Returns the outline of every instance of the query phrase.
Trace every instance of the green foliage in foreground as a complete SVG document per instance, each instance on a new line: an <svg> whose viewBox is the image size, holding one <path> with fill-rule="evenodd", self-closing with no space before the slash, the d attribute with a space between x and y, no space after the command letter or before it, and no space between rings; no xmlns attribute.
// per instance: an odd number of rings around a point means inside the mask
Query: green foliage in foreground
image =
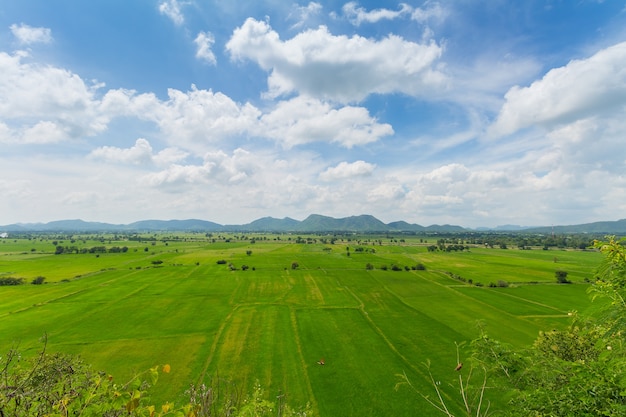
<svg viewBox="0 0 626 417"><path fill-rule="evenodd" d="M160 368L163 373L170 373L170 365L157 366L135 376L125 383L118 383L112 376L102 372L95 372L79 358L63 354L48 354L44 348L36 358L24 362L15 348L0 359L0 417L44 417L93 416L109 417L128 416L155 417L222 417L271 416L304 417L313 415L309 406L296 412L282 401L272 402L265 398L265 394L258 382L251 394L244 396L236 389L218 389L204 385L191 387L187 392L189 399L181 406L168 402L157 407L150 401L149 388L157 382Z"/></svg>
<svg viewBox="0 0 626 417"><path fill-rule="evenodd" d="M611 238L607 241L599 241L594 244L606 257L599 270L596 283L591 289L594 298L605 299L600 317L577 317L568 329L541 332L533 345L525 349L515 349L484 334L472 343L474 353L469 367L458 366L460 399L456 401L468 416L490 416L489 405L483 402L485 392L498 393L509 402L507 406L498 411L498 415L539 417L582 416L614 417L626 415L626 261L625 238L620 241ZM442 396L434 378L430 375L438 397L431 398L418 391L437 410L449 417L455 415L449 411L449 402ZM411 384L405 375L401 375L401 384Z"/></svg>

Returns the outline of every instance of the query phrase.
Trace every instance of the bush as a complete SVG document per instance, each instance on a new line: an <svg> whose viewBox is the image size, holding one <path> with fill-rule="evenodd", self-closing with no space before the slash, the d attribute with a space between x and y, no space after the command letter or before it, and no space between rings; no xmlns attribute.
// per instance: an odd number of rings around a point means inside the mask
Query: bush
<svg viewBox="0 0 626 417"><path fill-rule="evenodd" d="M31 284L35 285L39 285L43 284L46 278L42 276L39 276L35 278L31 281Z"/></svg>
<svg viewBox="0 0 626 417"><path fill-rule="evenodd" d="M0 286L9 286L20 285L24 284L24 278L6 277L4 278L0 278Z"/></svg>
<svg viewBox="0 0 626 417"><path fill-rule="evenodd" d="M226 260L220 259L222 260L218 260L216 263L220 265L226 264L227 262Z"/></svg>
<svg viewBox="0 0 626 417"><path fill-rule="evenodd" d="M149 390L157 381L160 373L170 373L170 365L156 366L135 376L126 382L118 382L111 375L93 370L79 358L59 353L47 354L45 347L32 361L22 360L19 352L13 349L0 357L0 417L66 416L146 416L157 417L176 416L217 417L274 416L278 415L286 417L312 416L310 404L296 411L280 399L278 403L268 400L258 381L253 392L246 395L236 385L219 381L208 384L194 385L185 393L189 396L182 404L176 406L170 401L158 407L150 403Z"/></svg>
<svg viewBox="0 0 626 417"><path fill-rule="evenodd" d="M558 284L569 284L572 282L567 279L568 273L567 271L560 270L556 270L558 271L555 271L555 276Z"/></svg>

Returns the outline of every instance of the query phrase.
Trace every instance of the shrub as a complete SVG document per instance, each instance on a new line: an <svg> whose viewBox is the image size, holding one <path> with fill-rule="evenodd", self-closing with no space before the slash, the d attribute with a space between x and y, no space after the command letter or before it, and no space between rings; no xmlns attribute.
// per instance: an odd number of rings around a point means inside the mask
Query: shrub
<svg viewBox="0 0 626 417"><path fill-rule="evenodd" d="M4 278L0 278L0 286L9 286L20 285L24 284L24 278L6 277Z"/></svg>
<svg viewBox="0 0 626 417"><path fill-rule="evenodd" d="M46 278L42 276L39 276L35 278L31 281L31 284L35 285L39 285L43 284Z"/></svg>
<svg viewBox="0 0 626 417"><path fill-rule="evenodd" d="M227 262L226 260L220 259L222 260L218 260L216 263L220 265L226 264Z"/></svg>
<svg viewBox="0 0 626 417"><path fill-rule="evenodd" d="M567 271L560 270L556 270L558 271L555 271L555 276L558 284L567 284L571 283L571 281L567 279L568 273Z"/></svg>
<svg viewBox="0 0 626 417"><path fill-rule="evenodd" d="M170 365L156 366L136 375L126 382L120 382L104 372L97 372L77 357L58 353L48 354L44 349L31 361L22 360L19 352L13 349L0 357L0 417L64 416L148 416L155 417L178 416L215 417L276 416L291 417L312 415L311 405L298 409L293 409L281 399L277 403L269 400L257 381L253 392L245 395L240 388L229 382L213 381L208 385L192 385L186 393L188 397L181 406L168 402L158 407L150 403L150 389L157 381L160 373L170 373Z"/></svg>

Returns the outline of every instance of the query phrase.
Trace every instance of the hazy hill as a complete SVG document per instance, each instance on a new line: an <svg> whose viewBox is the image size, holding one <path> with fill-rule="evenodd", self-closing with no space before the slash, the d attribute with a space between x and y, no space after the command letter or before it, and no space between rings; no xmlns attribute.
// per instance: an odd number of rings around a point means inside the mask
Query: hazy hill
<svg viewBox="0 0 626 417"><path fill-rule="evenodd" d="M223 226L228 230L237 230L255 232L287 232L296 230L300 222L294 219L288 217L281 219L270 217L264 217L244 225L233 225Z"/></svg>
<svg viewBox="0 0 626 417"><path fill-rule="evenodd" d="M316 214L312 214L299 224L297 230L305 232L325 231L364 232L383 232L389 230L388 226L371 215L366 215L354 216L337 219Z"/></svg>
<svg viewBox="0 0 626 417"><path fill-rule="evenodd" d="M63 220L44 223L13 224L0 227L0 232L14 232L19 233L40 231L41 232L103 232L128 231L147 232L170 231L223 232L290 232L299 233L347 232L444 233L456 233L473 231L456 225L438 225L422 226L418 224L410 224L404 221L398 221L387 224L370 215L364 215L336 218L311 213L305 220L300 221L287 217L280 219L269 217L264 217L244 225L222 225L210 221L194 219L182 220L144 220L125 225L96 222L88 222L81 220ZM476 229L476 231L513 231L519 233L539 233L543 234L554 233L558 234L573 233L606 234L626 235L626 219L615 221L604 221L577 225L524 228L509 225L493 229L485 228Z"/></svg>
<svg viewBox="0 0 626 417"><path fill-rule="evenodd" d="M523 232L530 233L541 233L546 234L554 232L556 234L571 233L608 234L614 234L621 235L626 234L626 219L622 219L615 221L605 221L589 223L577 225L555 226L538 227L526 229Z"/></svg>
<svg viewBox="0 0 626 417"><path fill-rule="evenodd" d="M166 221L158 220L147 220L135 222L125 226L125 230L152 231L220 231L224 229L224 226L209 221L194 219L190 219L186 220L170 220Z"/></svg>

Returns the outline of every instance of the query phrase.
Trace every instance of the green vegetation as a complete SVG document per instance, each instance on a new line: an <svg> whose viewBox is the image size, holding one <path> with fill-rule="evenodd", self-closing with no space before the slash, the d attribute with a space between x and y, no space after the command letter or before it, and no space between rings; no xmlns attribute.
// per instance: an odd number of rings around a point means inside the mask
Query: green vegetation
<svg viewBox="0 0 626 417"><path fill-rule="evenodd" d="M264 400L296 406L310 404L313 412L322 416L381 415L438 415L438 411L409 389L394 390L398 374L404 374L418 391L434 397L432 374L444 399L454 398L459 389L455 343L461 346L461 355L469 355L468 344L484 329L493 339L516 348L532 344L541 330L568 330L572 311L585 311L591 303L586 292L602 257L598 251L524 245L524 249L491 247L480 240L462 242L463 250L447 250L448 242L440 250L436 238L340 235L319 236L184 233L133 235L33 235L0 240L0 279L22 279L22 284L38 281L40 285L0 286L0 353L12 350L17 342L24 355L34 357L41 347L36 341L47 332L49 352L75 355L120 380L130 380L156 363L169 363L171 368L150 391L152 404L171 402L180 407L188 402L188 386L211 386L210 381L226 381L240 391L258 394L258 387L264 387ZM506 398L489 391L484 399L494 407L505 405ZM566 271L571 285L556 285L555 271ZM463 405L451 403L452 412L462 412Z"/></svg>

